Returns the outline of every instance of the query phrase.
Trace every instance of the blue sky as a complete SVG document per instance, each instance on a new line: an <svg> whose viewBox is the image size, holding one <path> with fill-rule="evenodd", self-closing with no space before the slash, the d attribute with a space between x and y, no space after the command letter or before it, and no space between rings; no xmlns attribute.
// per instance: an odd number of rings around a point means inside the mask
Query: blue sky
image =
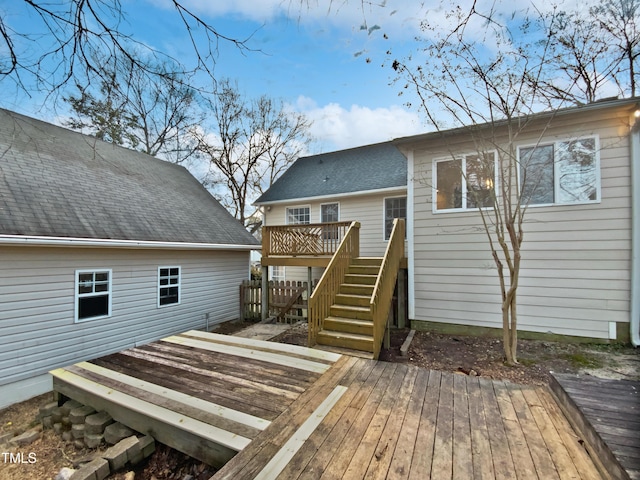
<svg viewBox="0 0 640 480"><path fill-rule="evenodd" d="M311 132L316 140L308 153L318 153L382 141L423 132L429 129L418 112L403 105L412 98L397 96L402 85L392 84L393 72L388 64L390 58L405 56L419 48L414 36L420 35L420 22L426 18L433 24L446 24L443 9L412 0L234 0L182 0L183 4L227 36L247 40L246 46L254 51L241 52L234 46L221 40L215 68L216 77L236 79L242 92L252 97L264 94L281 99L293 109L306 115L313 123ZM138 41L171 55L188 65L193 65L193 51L187 34L169 0L120 0L125 14L121 27ZM32 99L1 84L0 106L52 121L65 113L42 103L42 96L34 92ZM22 0L0 0L0 12L8 23L22 29L33 20L24 15L25 8ZM496 3L480 0L478 5L493 5L503 9L505 14L532 7L530 0L513 0ZM472 0L461 0L462 8L468 8Z"/></svg>

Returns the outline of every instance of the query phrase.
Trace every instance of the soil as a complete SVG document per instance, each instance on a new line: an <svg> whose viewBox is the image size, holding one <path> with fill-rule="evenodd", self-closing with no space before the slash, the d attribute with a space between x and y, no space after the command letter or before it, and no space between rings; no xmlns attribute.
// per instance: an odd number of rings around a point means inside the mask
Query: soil
<svg viewBox="0 0 640 480"><path fill-rule="evenodd" d="M510 367L504 366L501 341L491 337L473 337L457 335L446 335L417 331L405 356L400 355L400 349L408 334L409 330L391 330L391 349L381 351L380 359L384 361L403 362L425 368L496 379L505 379L515 383L544 385L548 383L550 371L562 373L585 373L601 377L640 380L640 351L631 347L616 345L572 344L543 341L521 340L518 346L519 366ZM72 467L74 460L93 453L87 450L79 451L49 430L45 430L40 438L30 445L17 449L2 445L3 456L0 460L0 480L29 480L52 479L64 467ZM163 445L157 444L156 452L131 472L124 471L110 476L110 480L195 479L208 479L215 473L212 468ZM0 435L9 432L20 433L38 424L36 417L39 407L53 399L50 393L15 405L0 411ZM307 338L306 324L299 324L272 340L306 346ZM215 333L232 334L254 324L235 322L220 325ZM36 463L11 463L5 460L5 452L22 453L26 461L30 453L35 453Z"/></svg>

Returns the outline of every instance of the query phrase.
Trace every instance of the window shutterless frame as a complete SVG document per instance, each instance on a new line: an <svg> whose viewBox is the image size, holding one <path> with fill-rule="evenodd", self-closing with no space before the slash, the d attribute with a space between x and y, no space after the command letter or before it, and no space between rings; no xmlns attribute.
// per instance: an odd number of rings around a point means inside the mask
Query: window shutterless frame
<svg viewBox="0 0 640 480"><path fill-rule="evenodd" d="M311 209L310 205L303 205L299 206L286 207L285 211L285 224L289 225L296 224L309 224L311 217ZM293 218L295 221L291 221Z"/></svg>
<svg viewBox="0 0 640 480"><path fill-rule="evenodd" d="M75 322L81 322L111 317L112 311L112 269L85 269L75 271L74 293L75 305Z"/></svg>
<svg viewBox="0 0 640 480"><path fill-rule="evenodd" d="M407 204L407 196L396 196L394 197L385 197L383 200L383 239L388 242L393 226L393 220L396 218L402 218L406 220ZM404 205L402 205L402 200L404 200ZM406 229L405 231L405 239L406 237Z"/></svg>
<svg viewBox="0 0 640 480"><path fill-rule="evenodd" d="M157 307L159 308L174 305L179 305L181 302L181 266L160 266L158 269L158 294Z"/></svg>

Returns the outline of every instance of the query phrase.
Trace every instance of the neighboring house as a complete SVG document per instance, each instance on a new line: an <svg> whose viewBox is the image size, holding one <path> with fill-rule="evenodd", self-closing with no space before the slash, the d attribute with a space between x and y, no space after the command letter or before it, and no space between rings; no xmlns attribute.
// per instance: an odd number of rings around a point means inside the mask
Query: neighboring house
<svg viewBox="0 0 640 480"><path fill-rule="evenodd" d="M518 301L518 327L520 331L558 334L593 339L629 340L639 344L640 305L640 128L636 123L640 113L638 99L603 101L519 119L528 126L519 132L514 147L518 157L534 155L544 172L542 183L532 196L525 217ZM265 209L265 224L275 233L278 225L335 220L329 211L339 211L339 220L362 221L360 254L380 256L385 248L385 225L391 217L405 214L385 212L388 205L395 209L394 199L406 198L406 222L409 318L413 328L473 332L502 327L500 290L495 266L479 212L466 197L467 186L493 189L500 177L485 178L470 169L480 142L493 143L486 153L493 156L495 148L507 146L495 139L508 138L508 125L497 123L412 136L385 143L301 159L258 201ZM344 302L356 303L340 293L330 311L344 311ZM267 256L268 264L286 264L287 257ZM372 176L380 183L368 190L367 183ZM396 156L396 147L406 156L407 164ZM278 241L278 235L271 235L270 242ZM341 186L330 190L332 181ZM374 154L385 150L388 156ZM289 279L289 266L283 275Z"/></svg>
<svg viewBox="0 0 640 480"><path fill-rule="evenodd" d="M255 203L263 208L264 226L358 221L361 225L360 232L360 251L362 256L381 256L385 250L393 218L404 218L406 213L407 165L405 157L390 141L346 150L299 158ZM307 269L299 266L276 265L269 268L269 277L274 280L306 281L308 277ZM315 281L321 276L323 268L314 267L312 276ZM331 236L332 232L325 232L325 238Z"/></svg>
<svg viewBox="0 0 640 480"><path fill-rule="evenodd" d="M0 407L51 389L50 369L111 353L191 329L204 329L223 321L237 318L239 296L238 285L249 276L249 250L259 248L255 239L233 218L185 168L6 110L0 110L0 331Z"/></svg>

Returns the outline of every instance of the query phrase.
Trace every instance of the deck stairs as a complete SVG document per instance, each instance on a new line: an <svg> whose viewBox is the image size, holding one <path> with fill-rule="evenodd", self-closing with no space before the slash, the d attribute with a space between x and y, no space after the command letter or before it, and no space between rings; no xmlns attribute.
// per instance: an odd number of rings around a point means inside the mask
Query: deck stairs
<svg viewBox="0 0 640 480"><path fill-rule="evenodd" d="M330 315L324 319L321 329L318 334L317 341L320 348L326 347L338 351L354 351L363 352L358 355L372 358L374 347L373 321L370 309L371 298L381 265L383 259L378 257L359 257L352 260L347 271L344 282L340 286L334 303L330 309Z"/></svg>

